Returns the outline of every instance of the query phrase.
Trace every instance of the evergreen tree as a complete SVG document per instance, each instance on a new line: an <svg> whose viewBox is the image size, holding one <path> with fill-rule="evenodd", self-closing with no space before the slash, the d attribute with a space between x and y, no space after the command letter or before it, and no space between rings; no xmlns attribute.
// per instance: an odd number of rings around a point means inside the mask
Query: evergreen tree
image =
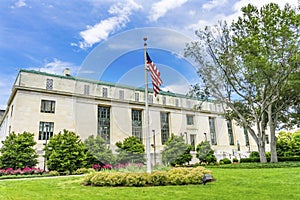
<svg viewBox="0 0 300 200"><path fill-rule="evenodd" d="M216 162L216 157L215 157L213 149L211 149L210 143L207 141L202 141L201 143L197 145L196 152L196 157L199 159L200 163L205 162L203 163L207 163L207 164Z"/></svg>
<svg viewBox="0 0 300 200"><path fill-rule="evenodd" d="M88 164L92 164L101 163L108 164L112 164L112 166L115 162L115 158L111 150L107 147L106 148L106 143L104 139L102 137L98 136L94 137L93 135L91 136L89 136L84 142L85 147L87 150L88 156L91 163Z"/></svg>
<svg viewBox="0 0 300 200"><path fill-rule="evenodd" d="M181 165L190 161L191 161L192 157L192 156L190 153L192 146L185 143L183 136L175 136L173 133L171 136L165 144L165 146L162 152L162 162L167 165L171 165L173 166L177 165Z"/></svg>
<svg viewBox="0 0 300 200"><path fill-rule="evenodd" d="M33 167L38 163L37 158L38 156L34 148L36 144L34 140L34 134L28 133L29 132L24 132L21 134L16 134L13 132L11 132L2 143L3 145L0 151L1 152L0 161L1 165L0 168L11 168L15 169L29 167Z"/></svg>
<svg viewBox="0 0 300 200"><path fill-rule="evenodd" d="M125 138L123 142L117 142L116 145L119 148L115 150L118 152L117 158L117 161L121 163L144 163L145 161L145 156L144 158L145 152L145 148L141 140L134 136L129 136L131 137Z"/></svg>
<svg viewBox="0 0 300 200"><path fill-rule="evenodd" d="M86 153L84 145L81 141L78 135L72 132L65 130L63 132L55 135L51 137L49 143L45 147L45 155L48 161L46 162L48 170L55 170L59 172L66 173L71 173L77 169L81 168L86 166Z"/></svg>

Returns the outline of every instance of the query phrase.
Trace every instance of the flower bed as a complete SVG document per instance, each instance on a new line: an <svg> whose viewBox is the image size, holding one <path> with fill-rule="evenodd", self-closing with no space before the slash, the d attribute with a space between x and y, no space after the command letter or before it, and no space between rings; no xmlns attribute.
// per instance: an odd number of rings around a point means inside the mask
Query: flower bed
<svg viewBox="0 0 300 200"><path fill-rule="evenodd" d="M202 184L202 179L205 174L211 174L211 171L205 168L200 166L195 168L182 168L184 167L173 168L168 171L156 171L150 174L144 172L140 173L126 172L106 171L96 172L89 174L84 178L83 185L100 186L133 186L137 187L148 186L176 185L198 184Z"/></svg>
<svg viewBox="0 0 300 200"><path fill-rule="evenodd" d="M15 175L39 175L43 174L44 171L42 169L33 167L34 168L26 167L24 169L20 169L20 168L15 170L11 168L4 169L0 169L0 176Z"/></svg>

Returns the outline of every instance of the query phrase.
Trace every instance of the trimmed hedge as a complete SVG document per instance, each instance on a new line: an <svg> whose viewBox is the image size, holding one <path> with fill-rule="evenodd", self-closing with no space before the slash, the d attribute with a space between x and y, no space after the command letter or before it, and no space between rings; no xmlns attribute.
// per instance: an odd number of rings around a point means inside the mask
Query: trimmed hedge
<svg viewBox="0 0 300 200"><path fill-rule="evenodd" d="M108 171L100 172L96 172L86 175L83 182L83 185L102 186L127 186L132 187L153 186L176 185L198 184L202 184L202 179L205 174L209 174L212 172L201 166L194 168L182 168L184 167L173 168L168 171L157 171L150 174L146 173L134 173L116 172Z"/></svg>
<svg viewBox="0 0 300 200"><path fill-rule="evenodd" d="M230 159L228 158L224 158L219 161L224 163L222 164L231 164L232 163Z"/></svg>
<svg viewBox="0 0 300 200"><path fill-rule="evenodd" d="M292 157L278 157L278 162L293 161L300 161L300 156L296 156ZM260 162L260 158L258 157L259 158L255 157L257 158L242 158L240 159L240 163L258 162ZM270 162L270 158L267 158L267 161Z"/></svg>

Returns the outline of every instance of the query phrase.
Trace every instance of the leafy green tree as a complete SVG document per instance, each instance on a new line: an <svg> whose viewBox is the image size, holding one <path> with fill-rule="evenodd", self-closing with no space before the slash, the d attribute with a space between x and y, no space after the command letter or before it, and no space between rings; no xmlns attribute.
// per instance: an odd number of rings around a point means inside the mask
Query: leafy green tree
<svg viewBox="0 0 300 200"><path fill-rule="evenodd" d="M299 130L295 132L294 133L282 131L278 133L277 148L277 152L278 156L286 157L293 156L300 156L300 130Z"/></svg>
<svg viewBox="0 0 300 200"><path fill-rule="evenodd" d="M145 161L145 156L144 158L145 152L145 148L141 140L134 136L130 136L130 137L125 138L123 142L117 142L116 145L119 148L115 150L118 152L117 159L117 161L121 163L144 163Z"/></svg>
<svg viewBox="0 0 300 200"><path fill-rule="evenodd" d="M164 148L162 151L162 162L166 165L171 165L173 166L177 165L181 165L190 161L191 161L192 157L192 156L190 153L192 146L185 143L183 136L176 136L173 134L171 134L171 136L165 144Z"/></svg>
<svg viewBox="0 0 300 200"><path fill-rule="evenodd" d="M2 143L3 145L0 151L1 152L0 161L1 165L0 168L11 168L15 169L28 167L33 167L38 163L37 158L38 156L34 148L36 144L34 140L34 134L32 134L28 132L24 132L21 134L16 134L13 132L11 132Z"/></svg>
<svg viewBox="0 0 300 200"><path fill-rule="evenodd" d="M85 147L87 150L88 156L91 156L89 160L93 163L88 163L91 164L95 164L100 162L106 164L112 164L112 166L115 162L115 158L112 152L106 145L106 143L104 139L100 136L99 135L95 137L92 135L91 134L84 142Z"/></svg>
<svg viewBox="0 0 300 200"><path fill-rule="evenodd" d="M48 170L55 170L63 173L68 172L72 173L79 168L85 167L86 163L85 164L86 158L86 153L84 145L81 141L78 135L73 132L67 131L69 130L65 130L61 133L57 134L50 138L49 143L45 147L45 155L48 161L46 162Z"/></svg>
<svg viewBox="0 0 300 200"><path fill-rule="evenodd" d="M225 105L233 113L232 118L248 130L258 147L261 162L267 162L265 151L265 143L267 126L269 126L271 138L271 162L277 162L275 130L279 123L278 122L279 113L283 110L285 106L289 107L291 98L284 94L288 84L292 77L300 69L297 66L300 60L299 51L299 16L294 9L287 5L281 10L277 4L271 3L259 9L250 4L242 8L243 15L235 22L230 25L221 22L218 26L210 27L197 31L196 34L200 39L187 45L186 52L186 56L192 56L199 65L199 73L202 79L203 86L212 98L214 98Z"/></svg>
<svg viewBox="0 0 300 200"><path fill-rule="evenodd" d="M211 148L210 143L207 141L202 141L201 143L197 145L196 150L196 156L199 160L201 164L202 162L207 163L213 163L217 161L217 160L214 154L214 150L212 149Z"/></svg>

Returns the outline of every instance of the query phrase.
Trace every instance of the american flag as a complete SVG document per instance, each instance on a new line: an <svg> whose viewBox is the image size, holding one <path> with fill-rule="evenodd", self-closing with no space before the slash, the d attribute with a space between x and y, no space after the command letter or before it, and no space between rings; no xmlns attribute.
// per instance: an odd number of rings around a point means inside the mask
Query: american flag
<svg viewBox="0 0 300 200"><path fill-rule="evenodd" d="M160 73L156 66L155 65L152 61L148 53L146 51L147 64L147 68L149 72L150 70L150 74L152 81L152 83L155 97L158 94L161 89L159 88L162 83L162 81L160 77Z"/></svg>

